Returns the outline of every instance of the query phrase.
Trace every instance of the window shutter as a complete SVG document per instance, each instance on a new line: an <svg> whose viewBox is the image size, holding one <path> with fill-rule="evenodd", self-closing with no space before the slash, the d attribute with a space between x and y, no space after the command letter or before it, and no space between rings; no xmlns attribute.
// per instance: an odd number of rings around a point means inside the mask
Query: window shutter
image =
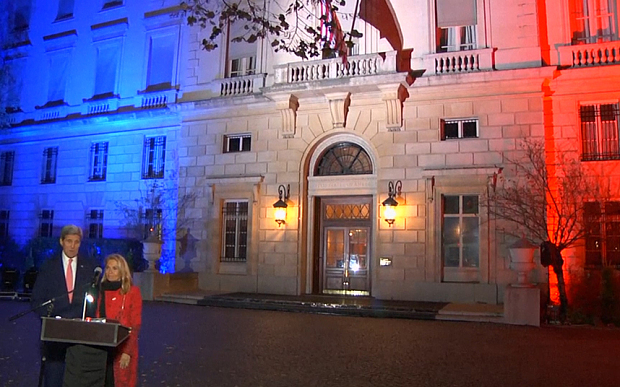
<svg viewBox="0 0 620 387"><path fill-rule="evenodd" d="M437 26L440 28L459 26L477 25L476 8L476 0L436 0L437 14Z"/></svg>

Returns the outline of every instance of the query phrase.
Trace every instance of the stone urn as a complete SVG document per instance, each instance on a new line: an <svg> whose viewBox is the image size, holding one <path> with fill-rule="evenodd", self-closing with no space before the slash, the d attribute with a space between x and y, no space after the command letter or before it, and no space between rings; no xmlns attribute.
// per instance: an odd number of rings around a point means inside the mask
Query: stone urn
<svg viewBox="0 0 620 387"><path fill-rule="evenodd" d="M149 264L146 271L151 272L157 272L156 264L161 257L162 247L163 242L152 232L143 242L143 254L144 258L148 260Z"/></svg>
<svg viewBox="0 0 620 387"><path fill-rule="evenodd" d="M529 242L526 238L521 238L509 247L509 251L511 259L510 268L517 272L517 283L512 285L514 287L532 287L533 285L529 280L529 273L535 268L534 258L534 254L538 247Z"/></svg>

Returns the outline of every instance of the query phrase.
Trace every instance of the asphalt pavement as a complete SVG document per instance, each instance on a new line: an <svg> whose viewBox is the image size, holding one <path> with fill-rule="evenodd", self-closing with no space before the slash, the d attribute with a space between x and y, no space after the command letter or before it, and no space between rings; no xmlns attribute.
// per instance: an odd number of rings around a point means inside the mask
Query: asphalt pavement
<svg viewBox="0 0 620 387"><path fill-rule="evenodd" d="M620 377L620 329L610 328L544 326L540 328L474 322L470 323L392 318L369 318L311 313L286 313L278 311L214 307L165 302L144 302L139 367L141 386L291 387L396 386L485 386L597 387L616 386ZM11 323L7 318L29 308L26 302L0 300L0 386L36 386L39 367L38 351L40 326L37 316L29 314Z"/></svg>

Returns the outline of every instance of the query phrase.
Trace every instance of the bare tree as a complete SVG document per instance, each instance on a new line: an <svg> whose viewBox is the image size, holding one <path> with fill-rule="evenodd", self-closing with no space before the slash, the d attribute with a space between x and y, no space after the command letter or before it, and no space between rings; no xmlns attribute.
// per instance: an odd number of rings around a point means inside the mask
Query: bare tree
<svg viewBox="0 0 620 387"><path fill-rule="evenodd" d="M564 321L567 314L568 302L563 271L564 261L562 257L562 251L583 239L586 233L585 220L585 206L588 201L601 199L600 188L591 172L579 160L575 151L564 151L546 152L544 141L540 141L525 139L522 143L522 157L507 160L505 175L512 173L512 177L504 178L496 191L489 194L489 213L497 219L508 221L516 227L506 232L519 237L524 235L533 242L541 245L541 262L545 267L551 266L557 277L560 302L560 318Z"/></svg>
<svg viewBox="0 0 620 387"><path fill-rule="evenodd" d="M180 194L177 185L171 180L154 180L146 180L144 189L140 189L140 197L130 202L120 201L116 202L117 211L121 214L123 225L132 236L145 239L150 236L163 240L176 239L177 231L184 226L185 218L182 214L196 197L193 193Z"/></svg>
<svg viewBox="0 0 620 387"><path fill-rule="evenodd" d="M242 25L242 33L231 37L231 42L245 42L252 43L260 39L269 39L275 51L280 50L291 53L303 59L307 59L320 56L329 57L335 55L346 57L347 50L354 45L352 38L361 37L361 33L353 28L349 32L342 31L338 18L352 18L354 27L360 0L355 0L355 11L350 15L341 13L339 8L346 5L347 0L295 0L287 1L223 0L184 0L181 5L189 25L197 25L209 31L209 37L202 40L202 45L205 50L210 51L218 47L218 41L221 36L226 36L230 26L237 23ZM322 5L325 11L320 15L316 15L313 8ZM281 3L289 4L283 8Z"/></svg>

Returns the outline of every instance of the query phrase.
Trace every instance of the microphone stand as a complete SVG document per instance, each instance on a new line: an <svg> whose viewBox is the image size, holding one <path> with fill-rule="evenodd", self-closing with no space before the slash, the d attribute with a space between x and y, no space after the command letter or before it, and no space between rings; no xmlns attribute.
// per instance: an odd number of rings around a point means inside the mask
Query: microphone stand
<svg viewBox="0 0 620 387"><path fill-rule="evenodd" d="M13 321L18 319L22 317L43 307L47 307L47 315L49 318L53 310L54 302L59 299L68 295L76 291L75 287L73 290L65 292L61 294L51 298L32 308L28 310L19 313L10 317L9 317L8 321ZM92 286L92 287L96 287L92 283L88 283L77 288L77 290L87 289ZM86 290L85 297L86 302L86 295L89 293ZM85 310L86 303L84 303L84 314Z"/></svg>

